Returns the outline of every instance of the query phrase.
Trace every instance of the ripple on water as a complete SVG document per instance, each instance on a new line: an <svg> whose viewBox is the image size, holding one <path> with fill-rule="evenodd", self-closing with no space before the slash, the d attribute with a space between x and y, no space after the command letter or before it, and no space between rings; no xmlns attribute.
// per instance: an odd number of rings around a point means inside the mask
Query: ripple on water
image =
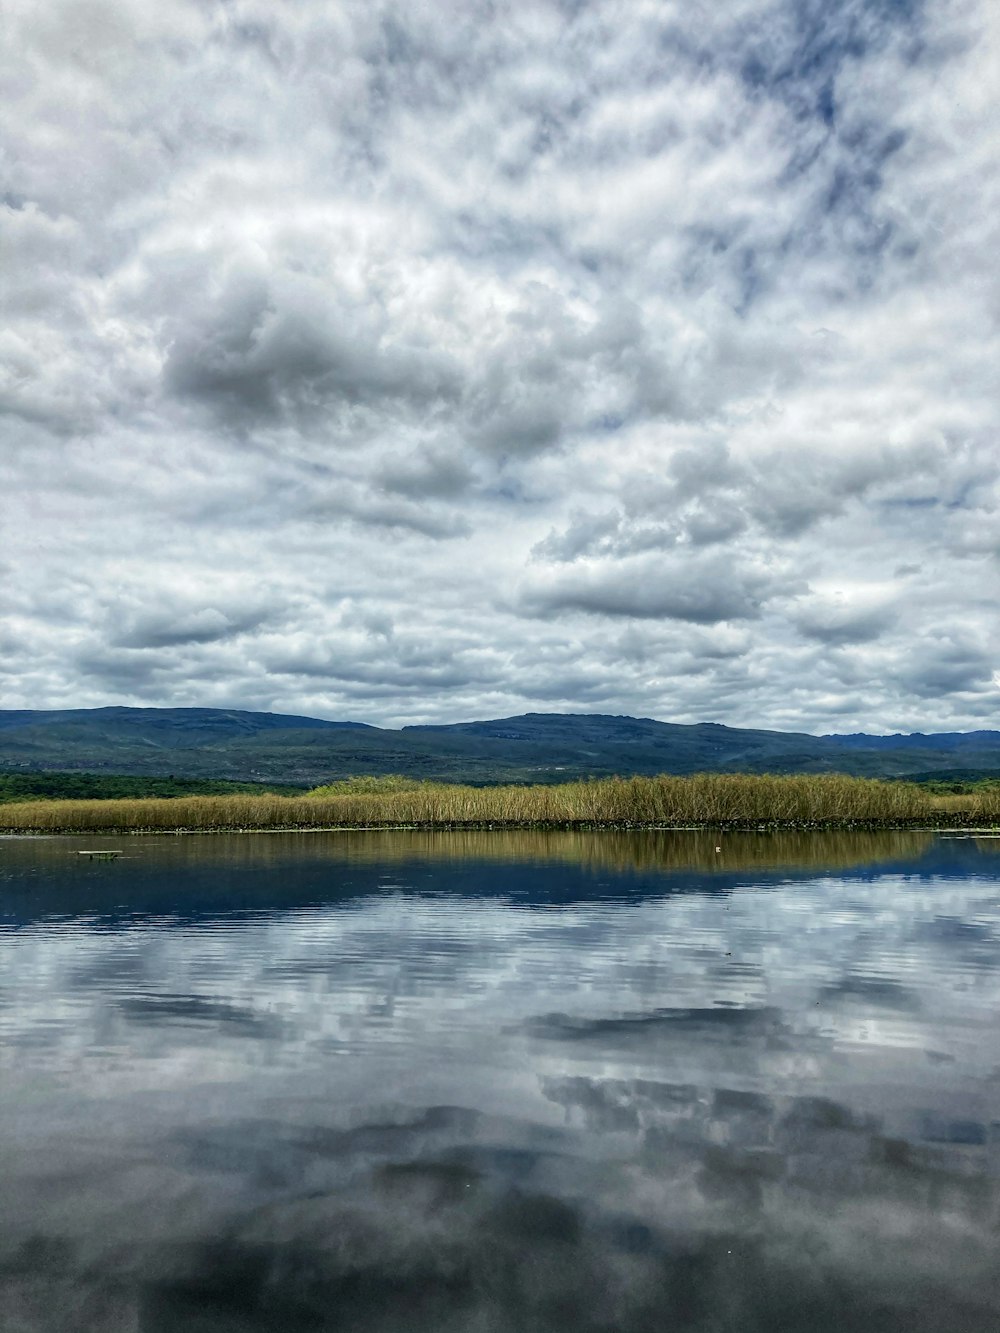
<svg viewBox="0 0 1000 1333"><path fill-rule="evenodd" d="M0 1169L6 1216L0 1243L0 1326L19 1330L140 1328L158 1333L321 1328L474 1330L831 1329L994 1331L1000 1322L997 1220L1000 1213L1000 861L977 845L906 835L808 839L727 838L724 858L708 852L703 835L374 835L131 842L127 861L78 867L60 840L3 847L0 868Z"/></svg>

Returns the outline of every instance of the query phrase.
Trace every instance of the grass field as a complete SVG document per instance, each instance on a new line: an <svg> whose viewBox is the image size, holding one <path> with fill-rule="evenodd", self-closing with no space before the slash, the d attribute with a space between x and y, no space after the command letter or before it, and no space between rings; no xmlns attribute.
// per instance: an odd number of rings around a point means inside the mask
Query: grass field
<svg viewBox="0 0 1000 1333"><path fill-rule="evenodd" d="M703 774L690 777L638 777L577 782L556 786L499 786L479 788L395 778L345 780L298 797L270 794L176 797L170 799L56 800L24 802L0 807L0 827L9 832L123 832L201 830L259 830L336 827L631 826L788 826L907 825L947 821L993 823L1000 814L1000 792L961 797L937 797L912 784L827 775L774 776Z"/></svg>

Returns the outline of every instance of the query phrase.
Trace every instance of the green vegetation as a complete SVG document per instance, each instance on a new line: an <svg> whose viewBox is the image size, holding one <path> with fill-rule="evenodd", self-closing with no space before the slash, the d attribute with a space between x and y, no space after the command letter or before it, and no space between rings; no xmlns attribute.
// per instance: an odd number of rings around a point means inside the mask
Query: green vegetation
<svg viewBox="0 0 1000 1333"><path fill-rule="evenodd" d="M398 779L355 779L322 787L302 796L263 794L181 797L168 800L44 801L6 805L0 813L0 823L9 831L119 832L169 830L249 830L339 827L632 827L701 825L715 827L886 827L951 822L992 822L1000 813L1000 791L963 799L961 810L947 809L916 785L834 775L754 775L700 774L685 778L669 776L618 778L568 783L558 786L498 786L482 788Z"/></svg>
<svg viewBox="0 0 1000 1333"><path fill-rule="evenodd" d="M329 797L345 795L384 795L421 790L435 785L442 786L446 784L434 784L429 780L410 777L398 774L352 776L331 782L314 788L307 793L311 797Z"/></svg>
<svg viewBox="0 0 1000 1333"><path fill-rule="evenodd" d="M152 777L65 772L0 773L0 803L46 800L96 800L166 798L201 795L225 795L268 792L292 795L302 794L304 788L288 784L271 784L177 777Z"/></svg>
<svg viewBox="0 0 1000 1333"><path fill-rule="evenodd" d="M969 795L984 794L991 790L1000 789L1000 770L950 769L935 773L924 773L915 775L909 780L919 784L926 790L935 794L965 794Z"/></svg>

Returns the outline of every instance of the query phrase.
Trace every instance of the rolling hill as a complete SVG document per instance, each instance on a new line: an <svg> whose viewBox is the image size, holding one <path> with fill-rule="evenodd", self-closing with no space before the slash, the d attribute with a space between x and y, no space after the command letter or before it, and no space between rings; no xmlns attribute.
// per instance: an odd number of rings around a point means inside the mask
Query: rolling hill
<svg viewBox="0 0 1000 1333"><path fill-rule="evenodd" d="M354 722L228 709L111 707L73 710L0 710L0 770L84 772L189 777L308 785L358 773L395 773L477 783L501 781L558 781L581 776L635 773L718 771L771 772L844 772L859 775L896 777L950 771L976 772L1000 769L1000 732L836 736L736 728L711 723L675 724L648 719L596 714L527 714L509 718L390 730Z"/></svg>

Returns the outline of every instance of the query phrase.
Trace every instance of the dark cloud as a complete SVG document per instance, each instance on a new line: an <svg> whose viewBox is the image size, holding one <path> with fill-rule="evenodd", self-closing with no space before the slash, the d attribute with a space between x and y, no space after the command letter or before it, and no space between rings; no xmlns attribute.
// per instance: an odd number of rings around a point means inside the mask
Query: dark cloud
<svg viewBox="0 0 1000 1333"><path fill-rule="evenodd" d="M224 611L212 605L182 610L153 609L133 615L125 626L111 641L114 647L159 649L182 645L220 642L257 629L271 617L267 610Z"/></svg>
<svg viewBox="0 0 1000 1333"><path fill-rule="evenodd" d="M877 639L891 629L897 618L896 610L887 606L864 607L854 606L846 601L827 603L818 602L807 604L795 618L795 625L805 637L834 646L869 642Z"/></svg>
<svg viewBox="0 0 1000 1333"><path fill-rule="evenodd" d="M536 614L578 611L598 615L644 619L670 619L709 625L723 621L754 619L760 615L763 602L774 589L769 576L762 571L736 567L725 559L692 557L686 558L641 559L576 567L526 591L525 606Z"/></svg>
<svg viewBox="0 0 1000 1333"><path fill-rule="evenodd" d="M326 415L374 404L391 407L401 400L424 411L458 391L456 368L434 346L410 346L394 341L376 309L361 301L337 310L322 287L286 272L281 288L273 276L236 270L223 277L220 291L201 308L187 308L169 345L164 365L167 391L206 402L219 417L243 428L285 422L307 425ZM191 279L220 285L215 274L194 272Z"/></svg>
<svg viewBox="0 0 1000 1333"><path fill-rule="evenodd" d="M981 691L991 685L997 670L995 655L983 644L975 642L966 630L956 630L953 636L939 633L923 641L913 656L901 670L902 679L907 686L926 698L965 691Z"/></svg>
<svg viewBox="0 0 1000 1333"><path fill-rule="evenodd" d="M399 493L414 499L428 498L453 499L466 493L475 480L475 474L463 457L440 450L423 449L403 458L386 458L377 474L379 482L386 491Z"/></svg>
<svg viewBox="0 0 1000 1333"><path fill-rule="evenodd" d="M84 679L91 678L97 681L99 688L114 694L162 690L169 679L181 675L184 666L175 657L131 651L115 651L98 649L81 651L77 656L74 665Z"/></svg>

